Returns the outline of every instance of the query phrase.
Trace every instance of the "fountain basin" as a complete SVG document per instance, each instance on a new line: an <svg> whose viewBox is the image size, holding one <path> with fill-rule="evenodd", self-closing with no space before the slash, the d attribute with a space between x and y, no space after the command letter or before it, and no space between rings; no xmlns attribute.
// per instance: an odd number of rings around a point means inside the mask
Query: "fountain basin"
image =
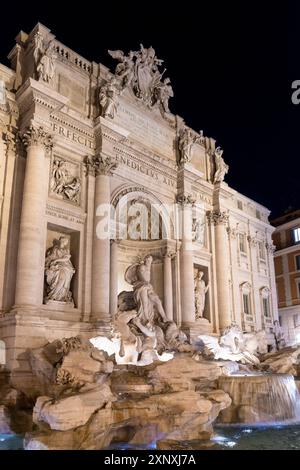
<svg viewBox="0 0 300 470"><path fill-rule="evenodd" d="M228 393L232 400L232 404L219 415L218 422L230 424L245 423L249 424L260 423L283 422L289 420L295 420L299 419L299 395L293 375L283 374L263 374L258 373L251 375L243 375L221 376L218 381L218 387Z"/></svg>

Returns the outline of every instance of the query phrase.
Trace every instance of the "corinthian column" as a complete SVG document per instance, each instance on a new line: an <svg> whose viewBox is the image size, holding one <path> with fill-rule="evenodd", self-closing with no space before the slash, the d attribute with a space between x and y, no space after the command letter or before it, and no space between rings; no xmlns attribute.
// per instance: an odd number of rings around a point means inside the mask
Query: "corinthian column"
<svg viewBox="0 0 300 470"><path fill-rule="evenodd" d="M217 287L218 305L219 323L221 331L226 327L231 325L230 298L229 281L230 276L229 265L229 252L228 239L226 229L228 221L228 215L224 212L220 212L214 211L209 214L209 223L214 226L215 234L215 248L216 270Z"/></svg>
<svg viewBox="0 0 300 470"><path fill-rule="evenodd" d="M23 143L27 150L27 157L24 183L20 229L17 268L16 293L15 302L16 306L23 305L38 306L42 304L43 298L44 262L45 230L45 216L47 192L47 182L45 160L46 152L50 150L52 146L52 140L50 135L46 133L42 127L36 127L31 125L23 135Z"/></svg>
<svg viewBox="0 0 300 470"><path fill-rule="evenodd" d="M167 249L165 250L164 257L164 309L168 320L173 321L173 299L172 278L172 259L175 255L175 253Z"/></svg>
<svg viewBox="0 0 300 470"><path fill-rule="evenodd" d="M97 156L94 160L94 166L96 179L95 186L95 219L93 245L92 278L92 320L97 321L110 322L110 178L117 165L110 157Z"/></svg>
<svg viewBox="0 0 300 470"><path fill-rule="evenodd" d="M182 321L183 325L188 325L195 322L195 313L194 290L194 270L193 255L192 232L192 206L194 202L190 196L180 196L176 201L181 205L182 223L182 240L180 257L181 277L181 301Z"/></svg>
<svg viewBox="0 0 300 470"><path fill-rule="evenodd" d="M118 240L111 240L111 245L110 276L110 312L111 318L117 313L118 303Z"/></svg>

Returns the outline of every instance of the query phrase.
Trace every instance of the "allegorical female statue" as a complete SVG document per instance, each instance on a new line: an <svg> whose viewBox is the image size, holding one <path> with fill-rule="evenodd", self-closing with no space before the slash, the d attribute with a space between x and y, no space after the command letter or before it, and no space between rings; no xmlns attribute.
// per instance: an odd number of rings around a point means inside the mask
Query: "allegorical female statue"
<svg viewBox="0 0 300 470"><path fill-rule="evenodd" d="M155 292L150 282L151 278L151 267L153 259L151 255L147 255L142 263L137 263L129 267L125 273L125 280L129 283L133 285L134 299L137 305L137 315L140 321L145 325L149 324L153 325L156 311L159 314L163 322L167 321L166 315L159 297Z"/></svg>
<svg viewBox="0 0 300 470"><path fill-rule="evenodd" d="M206 285L203 279L202 279L204 274L200 269L197 273L195 280L194 292L195 294L195 305L196 319L204 317L203 316L203 315L205 304L205 296L208 290L209 286L209 284Z"/></svg>
<svg viewBox="0 0 300 470"><path fill-rule="evenodd" d="M68 247L69 242L67 238L62 236L57 240L53 240L53 246L48 249L46 253L45 267L46 285L46 301L58 301L68 303L73 303L72 293L70 289L70 284L75 271L72 263L70 259L71 257L70 251Z"/></svg>

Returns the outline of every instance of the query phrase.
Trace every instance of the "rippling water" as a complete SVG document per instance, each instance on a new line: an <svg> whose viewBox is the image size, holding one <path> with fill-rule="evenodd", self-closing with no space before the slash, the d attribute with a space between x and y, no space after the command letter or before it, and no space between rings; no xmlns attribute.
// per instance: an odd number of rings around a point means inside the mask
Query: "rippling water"
<svg viewBox="0 0 300 470"><path fill-rule="evenodd" d="M282 425L267 426L245 427L217 426L215 430L215 436L212 440L214 444L209 450L300 450L300 424L290 426ZM0 450L23 450L23 437L19 436L0 434ZM108 447L111 449L134 450L143 449L155 449L154 442L150 447L133 445L125 443L119 443ZM199 449L202 447L200 442L193 441L192 447L189 442L189 448Z"/></svg>

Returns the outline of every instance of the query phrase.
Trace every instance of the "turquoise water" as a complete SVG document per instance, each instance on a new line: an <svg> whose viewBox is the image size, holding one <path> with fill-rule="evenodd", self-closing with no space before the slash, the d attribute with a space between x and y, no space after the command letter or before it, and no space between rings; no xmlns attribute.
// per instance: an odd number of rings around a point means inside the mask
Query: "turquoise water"
<svg viewBox="0 0 300 470"><path fill-rule="evenodd" d="M212 449L235 450L300 450L300 424L287 426L283 425L248 427L231 427L219 426L215 427L215 436L213 439L216 445Z"/></svg>
<svg viewBox="0 0 300 470"><path fill-rule="evenodd" d="M23 450L23 437L21 436L6 434L0 434L0 450Z"/></svg>
<svg viewBox="0 0 300 470"><path fill-rule="evenodd" d="M241 427L219 426L215 427L215 436L213 439L214 445L209 449L214 450L300 450L300 424L287 426L276 425L272 426L248 427ZM23 450L23 440L22 436L4 434L0 434L0 450ZM155 449L155 444L147 447L130 445L126 443L120 443L109 446L109 449L121 449L125 450L150 448ZM200 448L196 442L195 449Z"/></svg>

